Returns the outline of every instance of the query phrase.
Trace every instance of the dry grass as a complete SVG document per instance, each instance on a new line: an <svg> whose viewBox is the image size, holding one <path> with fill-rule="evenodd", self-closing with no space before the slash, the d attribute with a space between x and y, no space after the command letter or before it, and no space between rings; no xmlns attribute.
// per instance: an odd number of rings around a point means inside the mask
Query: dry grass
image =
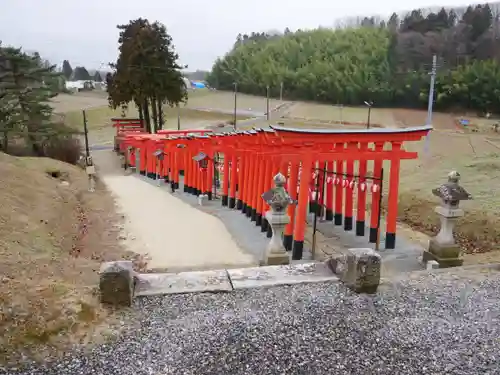
<svg viewBox="0 0 500 375"><path fill-rule="evenodd" d="M0 153L0 171L3 183L0 192L0 251L2 262L0 266L1 281L0 286L0 362L15 361L23 354L40 358L71 345L96 340L106 332L106 325L99 324L110 320L112 315L98 304L94 289L98 283L98 270L102 261L130 257L117 244L118 228L112 225L119 219L115 216L113 199L99 182L95 193L87 193L87 178L84 172L77 167L53 160L42 158L16 158ZM59 178L51 177L52 172L59 172Z"/></svg>
<svg viewBox="0 0 500 375"><path fill-rule="evenodd" d="M457 226L457 239L466 253L480 253L500 249L500 220L498 216L500 205L500 151L488 142L485 136L478 134L472 134L468 135L447 133L437 131L431 134L429 145L429 152L425 153L425 141L410 145L406 148L412 150L419 151L421 156L418 160L406 161L402 164L401 178L400 211L400 219L415 228L429 234L435 234L438 228L438 218L433 209L438 203L438 199L432 195L431 189L446 181L447 173L452 170L458 170L462 176L462 184L472 195L474 200L462 203L467 214L460 220Z"/></svg>
<svg viewBox="0 0 500 375"><path fill-rule="evenodd" d="M106 106L102 106L86 110L86 115L89 132L93 130L105 128L111 126L111 118L116 117L121 117L123 111L119 110L114 110ZM181 123L197 121L203 120L212 122L223 121L228 121L233 119L233 115L222 113L206 111L200 111L184 107L180 107L179 111L181 118ZM83 116L81 111L69 111L65 115L66 124L77 129L82 129L83 125ZM166 122L166 127L172 127L177 126L177 109L168 107L164 114ZM138 118L138 113L135 107L130 107L125 113L126 117ZM247 117L237 116L238 119L244 119Z"/></svg>
<svg viewBox="0 0 500 375"><path fill-rule="evenodd" d="M203 95L190 96L187 105L188 108L202 108L219 109L225 111L232 111L234 108L234 95L232 92L218 91L211 91L207 94ZM249 110L263 113L266 112L266 98L264 97L242 94L237 94L237 109L244 110ZM284 102L274 99L270 99L270 109L274 108Z"/></svg>
<svg viewBox="0 0 500 375"><path fill-rule="evenodd" d="M321 104L300 102L296 102L289 111L287 117L326 121L339 121L366 124L368 116L368 109L365 107L340 107L332 105ZM397 126L391 109L372 108L370 116L370 123L388 127Z"/></svg>

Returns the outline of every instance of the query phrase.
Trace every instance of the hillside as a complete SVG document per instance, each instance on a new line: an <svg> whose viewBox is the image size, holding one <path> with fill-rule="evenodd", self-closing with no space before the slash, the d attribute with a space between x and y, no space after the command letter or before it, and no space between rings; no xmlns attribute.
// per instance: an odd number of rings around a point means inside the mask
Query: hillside
<svg viewBox="0 0 500 375"><path fill-rule="evenodd" d="M466 11L441 9L436 12L426 12L416 8L402 18L395 13L388 19L384 20L374 17L359 17L357 24L337 29L322 28L314 30L292 32L286 29L283 35L256 33L238 36L232 49L222 58L216 61L207 79L210 85L218 89L233 90L235 81L240 92L263 95L268 84L273 97L279 96L282 83L284 99L318 101L331 104L364 105L364 101L372 101L376 107L425 107L428 99L429 77L433 60L433 55L437 55L437 68L435 109L451 109L472 110L482 113L499 111L500 101L497 89L500 85L500 42L497 36L500 29L500 22L489 5L469 6Z"/></svg>
<svg viewBox="0 0 500 375"><path fill-rule="evenodd" d="M99 306L93 290L98 283L98 271L102 260L121 258L124 254L116 243L117 229L112 226L116 220L113 200L99 183L95 193L89 193L86 173L77 167L46 158L17 158L0 153L0 173L3 177L0 192L0 256L2 260L0 267L1 280L0 287L0 363L8 359L14 360L24 352L42 354L49 348L56 349L88 339L101 323L110 316Z"/></svg>

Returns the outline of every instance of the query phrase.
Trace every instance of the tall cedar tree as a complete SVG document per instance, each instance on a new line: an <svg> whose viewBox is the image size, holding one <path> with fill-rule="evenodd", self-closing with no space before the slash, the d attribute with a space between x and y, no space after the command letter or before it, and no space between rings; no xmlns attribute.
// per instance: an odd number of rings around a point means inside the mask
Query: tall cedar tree
<svg viewBox="0 0 500 375"><path fill-rule="evenodd" d="M184 83L181 72L181 66L177 63L178 58L173 45L171 36L167 32L165 26L157 22L152 23L144 19L131 20L127 25L117 26L120 31L119 42L119 56L116 62L111 65L116 71L107 76L109 102L111 107L116 108L126 106L132 101L137 106L140 116L144 121L148 131L155 132L163 127L163 105L173 106L185 101L187 97Z"/></svg>

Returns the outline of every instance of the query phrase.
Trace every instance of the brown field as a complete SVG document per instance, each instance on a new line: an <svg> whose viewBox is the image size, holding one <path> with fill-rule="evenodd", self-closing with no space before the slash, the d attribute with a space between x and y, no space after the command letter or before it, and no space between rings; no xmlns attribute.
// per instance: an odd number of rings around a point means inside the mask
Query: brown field
<svg viewBox="0 0 500 375"><path fill-rule="evenodd" d="M230 92L216 91L201 94L204 92L195 95L189 98L187 105L188 108L203 108L218 109L222 111L232 111L234 108L234 94ZM264 113L266 110L266 98L262 97L243 94L237 94L237 108L241 110L246 110ZM284 102L274 99L270 99L270 109L271 109Z"/></svg>

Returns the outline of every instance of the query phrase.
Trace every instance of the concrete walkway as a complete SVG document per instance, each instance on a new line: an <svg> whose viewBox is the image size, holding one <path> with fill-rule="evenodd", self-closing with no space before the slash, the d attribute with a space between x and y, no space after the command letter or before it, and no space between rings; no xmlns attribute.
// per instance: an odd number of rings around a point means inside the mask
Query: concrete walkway
<svg viewBox="0 0 500 375"><path fill-rule="evenodd" d="M124 236L127 248L136 253L147 255L148 263L148 269L176 272L184 270L199 270L225 268L245 267L258 265L258 260L241 249L232 238L222 222L218 218L198 210L174 196L155 186L135 176L113 175L106 175L101 178L115 197L118 208L126 219Z"/></svg>

